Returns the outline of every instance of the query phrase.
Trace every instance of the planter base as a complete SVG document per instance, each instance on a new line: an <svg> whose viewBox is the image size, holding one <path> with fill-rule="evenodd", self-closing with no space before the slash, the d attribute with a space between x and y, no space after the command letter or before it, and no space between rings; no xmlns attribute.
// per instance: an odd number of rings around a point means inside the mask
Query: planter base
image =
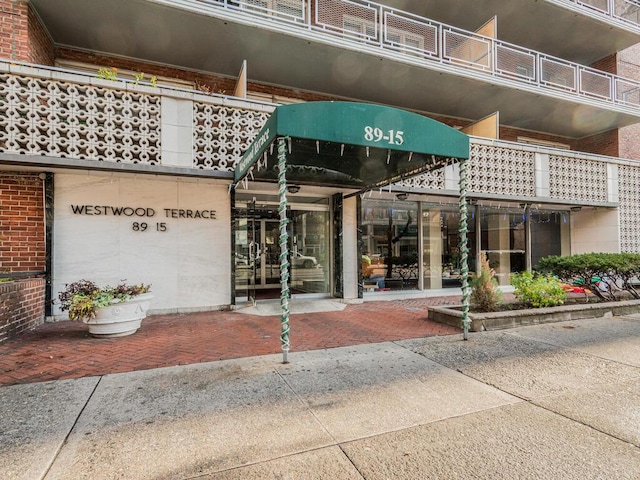
<svg viewBox="0 0 640 480"><path fill-rule="evenodd" d="M126 336L135 333L140 327L142 321L146 316L150 303L153 298L152 294L144 294L133 298L125 302L118 303L97 309L95 318L89 320L85 322L89 328L89 333L96 338L110 338Z"/></svg>
<svg viewBox="0 0 640 480"><path fill-rule="evenodd" d="M470 313L469 318L471 322L470 331L474 332L512 328L521 326L574 320L590 318L600 318L610 316L634 314L640 312L640 300L628 300L615 302L606 302L594 304L574 305L566 305L555 307L540 308L484 313ZM453 307L428 307L428 319L434 321L462 328L462 311Z"/></svg>

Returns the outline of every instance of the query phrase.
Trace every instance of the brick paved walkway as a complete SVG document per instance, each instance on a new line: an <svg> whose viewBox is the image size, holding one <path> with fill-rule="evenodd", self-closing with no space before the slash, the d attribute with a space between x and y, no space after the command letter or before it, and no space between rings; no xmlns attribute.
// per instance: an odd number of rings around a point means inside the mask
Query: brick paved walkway
<svg viewBox="0 0 640 480"><path fill-rule="evenodd" d="M145 319L140 330L131 336L111 339L90 338L85 325L75 322L48 323L0 345L0 386L107 374L275 353L281 352L279 316L262 317L232 312L208 312L200 313L152 316ZM427 305L451 303L459 299L453 296L415 300L375 302L347 306L343 311L292 315L290 320L292 352L456 333L458 329L427 320Z"/></svg>

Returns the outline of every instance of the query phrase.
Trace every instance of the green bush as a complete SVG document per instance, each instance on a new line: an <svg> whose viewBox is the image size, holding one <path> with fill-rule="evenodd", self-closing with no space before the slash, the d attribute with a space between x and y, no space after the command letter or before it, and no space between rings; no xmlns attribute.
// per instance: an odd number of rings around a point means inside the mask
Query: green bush
<svg viewBox="0 0 640 480"><path fill-rule="evenodd" d="M498 283L494 277L495 273L493 269L490 268L486 253L483 253L480 258L480 263L481 269L480 276L473 279L471 283L472 292L471 295L471 303L476 311L483 312L490 312L498 310L502 300L502 296L498 287Z"/></svg>
<svg viewBox="0 0 640 480"><path fill-rule="evenodd" d="M597 284L605 277L609 285L625 291L636 298L640 298L640 294L634 286L633 279L640 277L640 254L626 253L589 253L569 256L551 256L541 259L537 266L537 270L555 275L563 281L570 284L579 284L585 286L602 300L616 300L615 294L610 287L602 291Z"/></svg>
<svg viewBox="0 0 640 480"><path fill-rule="evenodd" d="M548 307L562 305L565 301L567 296L566 292L562 287L559 281L550 275L535 274L529 271L518 274L511 275L511 282L515 289L515 296L522 302L535 308Z"/></svg>

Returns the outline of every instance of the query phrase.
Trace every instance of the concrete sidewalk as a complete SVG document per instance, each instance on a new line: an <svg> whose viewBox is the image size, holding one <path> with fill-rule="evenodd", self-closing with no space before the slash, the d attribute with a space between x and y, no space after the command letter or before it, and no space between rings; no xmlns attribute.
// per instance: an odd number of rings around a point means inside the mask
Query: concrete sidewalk
<svg viewBox="0 0 640 480"><path fill-rule="evenodd" d="M216 479L540 479L640 479L640 315L559 323L504 331L472 334L466 343L457 335L290 353L291 364L281 365L281 354L68 380L0 387L0 471L3 479Z"/></svg>

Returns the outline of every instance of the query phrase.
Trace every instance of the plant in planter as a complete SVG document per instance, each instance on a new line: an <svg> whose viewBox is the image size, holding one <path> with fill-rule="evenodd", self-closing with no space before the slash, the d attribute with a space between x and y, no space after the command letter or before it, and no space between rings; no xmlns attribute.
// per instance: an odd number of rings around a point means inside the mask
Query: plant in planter
<svg viewBox="0 0 640 480"><path fill-rule="evenodd" d="M140 326L141 322L145 317L153 296L149 293L151 285L139 284L129 285L123 282L115 287L106 286L100 289L94 282L87 280L81 280L70 284L65 284L65 290L60 292L58 297L60 301L62 311L68 311L70 320L81 321L89 326L89 331L92 335L102 337L112 337L128 335L134 333Z"/></svg>
<svg viewBox="0 0 640 480"><path fill-rule="evenodd" d="M566 301L567 295L560 282L550 275L544 275L526 271L511 275L511 282L515 289L515 296L524 304L535 308L552 307L562 305Z"/></svg>
<svg viewBox="0 0 640 480"><path fill-rule="evenodd" d="M502 302L501 292L498 287L498 284L495 278L495 271L490 267L486 252L482 252L480 259L480 267L481 265L480 275L472 280L471 284L472 290L471 299L471 303L476 311L483 312L490 312L498 310Z"/></svg>

